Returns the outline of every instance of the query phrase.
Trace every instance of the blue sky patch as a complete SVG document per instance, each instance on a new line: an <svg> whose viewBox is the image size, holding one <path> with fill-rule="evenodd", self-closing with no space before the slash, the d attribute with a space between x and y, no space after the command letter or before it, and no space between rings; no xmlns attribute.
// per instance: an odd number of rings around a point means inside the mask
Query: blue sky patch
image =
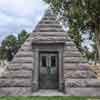
<svg viewBox="0 0 100 100"><path fill-rule="evenodd" d="M4 40L4 37L10 34L12 34L17 35L20 31L24 29L29 32L31 32L34 28L43 15L46 9L47 9L47 5L41 0L0 0L0 42L1 42L3 38Z"/></svg>

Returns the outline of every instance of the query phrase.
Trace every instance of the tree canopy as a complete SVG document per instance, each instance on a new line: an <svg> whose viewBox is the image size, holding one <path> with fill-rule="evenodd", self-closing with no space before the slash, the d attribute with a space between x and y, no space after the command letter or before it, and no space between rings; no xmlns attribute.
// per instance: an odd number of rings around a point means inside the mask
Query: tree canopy
<svg viewBox="0 0 100 100"><path fill-rule="evenodd" d="M17 37L13 35L9 35L6 37L5 38L2 42L1 44L0 51L0 59L5 59L9 61L11 61L14 56L18 50L27 38L29 35L29 33L24 30L22 30L18 35Z"/></svg>
<svg viewBox="0 0 100 100"><path fill-rule="evenodd" d="M18 40L19 48L21 46L28 37L30 35L24 30L22 30L18 35Z"/></svg>
<svg viewBox="0 0 100 100"><path fill-rule="evenodd" d="M58 14L59 14L65 25L67 24L69 28L69 32L73 38L75 42L76 38L77 35L78 39L77 37L78 40L77 43L82 39L82 37L81 39L82 34L89 34L89 39L93 40L92 39L95 34L96 42L96 44L98 52L99 57L100 59L100 0L43 0L46 2L49 4L50 4L51 8Z"/></svg>
<svg viewBox="0 0 100 100"><path fill-rule="evenodd" d="M6 48L10 48L16 44L17 40L15 36L14 35L10 35L6 37L2 42L2 47Z"/></svg>

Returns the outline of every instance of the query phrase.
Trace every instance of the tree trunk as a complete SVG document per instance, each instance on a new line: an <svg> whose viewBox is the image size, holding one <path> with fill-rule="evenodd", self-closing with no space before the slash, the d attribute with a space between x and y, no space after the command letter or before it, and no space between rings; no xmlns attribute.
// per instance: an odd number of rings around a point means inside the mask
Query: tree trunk
<svg viewBox="0 0 100 100"><path fill-rule="evenodd" d="M96 37L96 41L97 49L97 53L98 55L97 56L100 61L100 41L99 43L100 39L100 37L99 39L97 35Z"/></svg>
<svg viewBox="0 0 100 100"><path fill-rule="evenodd" d="M96 30L95 28L96 39L96 43L98 54L98 58L99 56L98 60L100 61L100 25L97 25Z"/></svg>

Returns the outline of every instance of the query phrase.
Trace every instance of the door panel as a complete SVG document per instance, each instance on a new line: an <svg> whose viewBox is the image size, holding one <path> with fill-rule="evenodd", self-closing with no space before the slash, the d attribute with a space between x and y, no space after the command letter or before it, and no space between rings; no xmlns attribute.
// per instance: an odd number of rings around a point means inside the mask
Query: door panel
<svg viewBox="0 0 100 100"><path fill-rule="evenodd" d="M41 89L57 89L58 87L58 74L57 72L58 68L57 70L58 66L57 61L58 60L57 53L40 53L40 71L39 80L39 84Z"/></svg>

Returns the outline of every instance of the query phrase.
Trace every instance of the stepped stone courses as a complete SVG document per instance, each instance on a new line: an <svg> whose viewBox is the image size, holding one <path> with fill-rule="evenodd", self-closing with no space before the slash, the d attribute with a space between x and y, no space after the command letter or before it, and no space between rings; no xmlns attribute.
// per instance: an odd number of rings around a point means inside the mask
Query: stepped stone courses
<svg viewBox="0 0 100 100"><path fill-rule="evenodd" d="M32 44L37 43L37 44L44 43L48 44L53 43L66 43L64 44L63 61L63 72L65 83L65 95L92 95L97 96L95 95L100 95L100 81L96 79L95 74L92 70L90 70L86 60L82 58L81 54L80 53L73 42L62 28L57 20L56 16L50 12L48 14L48 11L39 23L34 31L33 31L25 42L19 50L18 52L11 63L9 65L6 70L0 78L0 96L15 96L26 95L30 95L34 94L32 91L32 87L34 87L33 81L34 63L34 51L32 48Z"/></svg>

